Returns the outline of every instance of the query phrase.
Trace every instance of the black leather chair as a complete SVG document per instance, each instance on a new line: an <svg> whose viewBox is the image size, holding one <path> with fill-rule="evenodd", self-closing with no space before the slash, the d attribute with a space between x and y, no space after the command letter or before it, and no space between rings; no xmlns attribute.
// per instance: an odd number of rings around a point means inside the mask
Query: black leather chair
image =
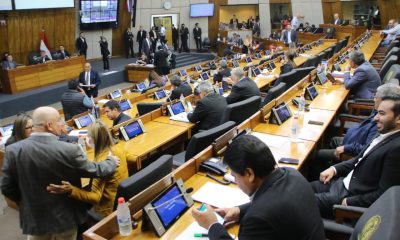
<svg viewBox="0 0 400 240"><path fill-rule="evenodd" d="M137 107L139 116L141 116L152 111L160 108L164 103L165 102L145 102L143 103L137 103Z"/></svg>
<svg viewBox="0 0 400 240"><path fill-rule="evenodd" d="M386 55L395 47L400 47L400 41L398 40L393 40L390 44L386 50L384 54Z"/></svg>
<svg viewBox="0 0 400 240"><path fill-rule="evenodd" d="M28 59L29 65L37 64L37 62L40 57L40 53L38 52L30 52L28 56Z"/></svg>
<svg viewBox="0 0 400 240"><path fill-rule="evenodd" d="M334 52L334 48L332 46L330 49L329 47L326 51L325 49L326 55L325 57L328 59L329 59L333 56Z"/></svg>
<svg viewBox="0 0 400 240"><path fill-rule="evenodd" d="M309 67L307 67L297 68L295 70L296 72L295 79L297 79L296 83L297 82L299 81L308 75L311 71L315 69L315 67L313 66Z"/></svg>
<svg viewBox="0 0 400 240"><path fill-rule="evenodd" d="M295 84L295 81L293 80L296 73L296 69L293 69L293 70L287 73L283 74L281 74L274 84L274 87L281 83L281 82L286 84L286 90L288 89Z"/></svg>
<svg viewBox="0 0 400 240"><path fill-rule="evenodd" d="M390 56L382 66L379 72L380 78L383 79L390 68L391 66L397 63L398 63L398 58L399 60L398 56L392 55L394 56Z"/></svg>
<svg viewBox="0 0 400 240"><path fill-rule="evenodd" d="M318 64L318 56L314 56L310 58L301 66L304 67L312 67L310 66L316 67Z"/></svg>
<svg viewBox="0 0 400 240"><path fill-rule="evenodd" d="M348 42L350 38L350 36L345 36L343 43L343 44L342 48L347 46L348 44Z"/></svg>
<svg viewBox="0 0 400 240"><path fill-rule="evenodd" d="M278 97L286 91L286 84L284 83L279 83L277 86L270 88L266 94L266 95L262 103L262 107L269 103L270 102L274 99Z"/></svg>
<svg viewBox="0 0 400 240"><path fill-rule="evenodd" d="M400 48L398 47L393 47L385 56L384 61L383 59L382 63L385 63L389 57L395 55L393 56L397 56L400 57Z"/></svg>
<svg viewBox="0 0 400 240"><path fill-rule="evenodd" d="M225 123L211 129L197 133L197 134L193 135L185 151L184 151L173 156L173 166L178 167L202 151L213 143L213 141L237 125L232 120Z"/></svg>
<svg viewBox="0 0 400 240"><path fill-rule="evenodd" d="M384 84L388 82L393 78L400 79L400 66L399 64L395 64L391 66L382 80L382 84Z"/></svg>
<svg viewBox="0 0 400 240"><path fill-rule="evenodd" d="M261 97L259 96L254 96L245 100L231 104L228 105L223 116L220 123L224 123L228 121L233 121L238 125L258 111L261 107Z"/></svg>

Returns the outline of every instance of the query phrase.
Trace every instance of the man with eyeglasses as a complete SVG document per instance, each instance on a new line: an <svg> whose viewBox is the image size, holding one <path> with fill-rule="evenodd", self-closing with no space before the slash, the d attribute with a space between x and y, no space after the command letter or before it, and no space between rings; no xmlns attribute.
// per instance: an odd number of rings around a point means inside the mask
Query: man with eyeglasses
<svg viewBox="0 0 400 240"><path fill-rule="evenodd" d="M24 234L28 235L28 240L45 239L62 239L75 240L77 236L77 228L86 221L86 206L80 202L67 198L62 198L48 194L46 187L51 183L61 183L61 181L68 181L75 185L80 187L80 178L85 177L105 177L111 175L115 170L120 161L112 155L102 162L92 162L88 160L79 145L58 141L58 136L64 132L65 124L56 109L49 107L39 107L32 114L33 126L33 132L30 137L7 147L3 170L4 175L1 186L2 194L18 204L19 208L21 227Z"/></svg>

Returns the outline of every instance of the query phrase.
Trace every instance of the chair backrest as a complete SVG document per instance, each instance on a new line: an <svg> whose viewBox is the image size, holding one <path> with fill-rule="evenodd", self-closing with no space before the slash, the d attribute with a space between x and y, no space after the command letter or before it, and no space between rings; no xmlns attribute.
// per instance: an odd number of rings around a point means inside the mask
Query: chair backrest
<svg viewBox="0 0 400 240"><path fill-rule="evenodd" d="M395 56L399 56L400 58L400 48L398 47L394 47L387 53L389 54L385 55L385 57L383 61L383 63L386 62L389 57L395 55Z"/></svg>
<svg viewBox="0 0 400 240"><path fill-rule="evenodd" d="M304 67L309 67L314 66L315 68L318 64L318 56L314 56L310 58L301 66Z"/></svg>
<svg viewBox="0 0 400 240"><path fill-rule="evenodd" d="M389 80L388 79L388 83L392 83L398 85L399 85L400 82L398 78L393 78Z"/></svg>
<svg viewBox="0 0 400 240"><path fill-rule="evenodd" d="M185 155L185 161L187 161L202 151L213 143L213 141L228 131L236 126L235 122L231 121L229 121L225 123L211 129L204 131L202 131L192 136L192 137L187 147Z"/></svg>
<svg viewBox="0 0 400 240"><path fill-rule="evenodd" d="M148 113L152 111L160 108L164 103L165 102L144 102L142 103L137 103L137 108L139 115L140 116L141 116Z"/></svg>
<svg viewBox="0 0 400 240"><path fill-rule="evenodd" d="M393 56L390 56L382 66L379 73L381 79L383 79L390 68L391 66L397 63L398 63L398 56L397 56L391 55Z"/></svg>
<svg viewBox="0 0 400 240"><path fill-rule="evenodd" d="M350 36L345 36L343 43L343 47L342 48L347 46L348 44L348 42L350 38Z"/></svg>
<svg viewBox="0 0 400 240"><path fill-rule="evenodd" d="M336 45L334 49L334 53L335 53L339 52L342 48L343 43L341 42L343 41L339 41Z"/></svg>
<svg viewBox="0 0 400 240"><path fill-rule="evenodd" d="M295 82L297 82L305 77L313 71L316 68L313 66L309 67L304 67L295 69L296 73L297 73L296 76L297 81Z"/></svg>
<svg viewBox="0 0 400 240"><path fill-rule="evenodd" d="M382 80L382 84L384 84L388 82L392 79L395 78L400 79L400 66L399 64L395 64L390 67L385 76Z"/></svg>
<svg viewBox="0 0 400 240"><path fill-rule="evenodd" d="M163 155L155 161L143 169L121 182L118 187L116 196L114 204L114 209L116 209L118 202L118 197L123 197L127 201L148 187L161 179L171 173L172 167L173 157L170 155Z"/></svg>
<svg viewBox="0 0 400 240"><path fill-rule="evenodd" d="M286 90L288 89L295 84L295 81L293 80L296 73L296 71L294 68L293 70L287 73L283 74L281 74L274 85L275 86L276 86L280 83L285 83L286 85Z"/></svg>
<svg viewBox="0 0 400 240"><path fill-rule="evenodd" d="M40 53L38 52L30 52L28 56L28 61L30 65L38 63L37 62L37 60L36 59L40 57Z"/></svg>
<svg viewBox="0 0 400 240"><path fill-rule="evenodd" d="M233 121L238 125L258 111L261 107L261 97L259 96L254 96L245 100L231 104L228 105L222 118L221 123L223 123L229 121Z"/></svg>
<svg viewBox="0 0 400 240"><path fill-rule="evenodd" d="M286 91L286 84L281 82L281 83L277 84L279 85L273 87L269 89L262 103L262 107L269 103L270 102L274 99L278 97Z"/></svg>
<svg viewBox="0 0 400 240"><path fill-rule="evenodd" d="M380 196L368 209L360 218L354 228L354 230L350 238L352 240L361 239L378 240L383 239L388 240L392 240L399 239L399 233L398 226L400 222L400 216L399 212L400 206L400 186L393 186Z"/></svg>
<svg viewBox="0 0 400 240"><path fill-rule="evenodd" d="M334 52L334 49L331 47L329 48L326 50L325 49L326 54L325 58L329 59L333 56Z"/></svg>
<svg viewBox="0 0 400 240"><path fill-rule="evenodd" d="M392 49L392 48L396 47L400 47L400 41L398 40L392 40L390 44L387 49L386 48L385 55L387 55Z"/></svg>

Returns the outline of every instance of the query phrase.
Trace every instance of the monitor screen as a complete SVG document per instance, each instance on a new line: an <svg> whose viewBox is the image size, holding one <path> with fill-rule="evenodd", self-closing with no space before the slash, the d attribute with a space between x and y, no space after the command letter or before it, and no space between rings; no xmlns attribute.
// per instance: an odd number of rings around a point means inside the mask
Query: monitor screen
<svg viewBox="0 0 400 240"><path fill-rule="evenodd" d="M155 94L157 97L157 99L161 99L166 97L166 92L163 90L159 90L161 91L156 91Z"/></svg>
<svg viewBox="0 0 400 240"><path fill-rule="evenodd" d="M261 53L257 53L256 56L258 58L262 58L262 57Z"/></svg>
<svg viewBox="0 0 400 240"><path fill-rule="evenodd" d="M113 27L117 27L118 15L118 0L80 0L80 16L81 28L86 29L108 28Z"/></svg>
<svg viewBox="0 0 400 240"><path fill-rule="evenodd" d="M315 84L311 84L307 87L308 93L309 95L310 93L310 99L315 99L318 95L318 93L314 85Z"/></svg>
<svg viewBox="0 0 400 240"><path fill-rule="evenodd" d="M190 7L190 17L209 17L214 16L214 4L210 3L206 3L202 4L191 4Z"/></svg>
<svg viewBox="0 0 400 240"><path fill-rule="evenodd" d="M318 73L317 75L320 83L322 86L325 82L326 84L327 79L326 75L323 73Z"/></svg>
<svg viewBox="0 0 400 240"><path fill-rule="evenodd" d="M245 62L246 60L246 64L247 63L253 62L252 61L251 57L246 57Z"/></svg>
<svg viewBox="0 0 400 240"><path fill-rule="evenodd" d="M196 65L198 66L195 66L195 70L198 72L202 71L202 67L200 65Z"/></svg>
<svg viewBox="0 0 400 240"><path fill-rule="evenodd" d="M78 119L79 122L82 128L83 128L91 124L92 122L92 117L91 119L90 115L87 115L83 116L79 118Z"/></svg>
<svg viewBox="0 0 400 240"><path fill-rule="evenodd" d="M233 56L235 60L239 60L240 58L240 54L236 54Z"/></svg>
<svg viewBox="0 0 400 240"><path fill-rule="evenodd" d="M234 68L235 66L235 68L240 66L237 60L233 60L233 63L232 61Z"/></svg>
<svg viewBox="0 0 400 240"><path fill-rule="evenodd" d="M183 77L187 75L187 74L186 70L180 70L179 73L181 77Z"/></svg>
<svg viewBox="0 0 400 240"><path fill-rule="evenodd" d="M255 76L257 76L261 74L261 72L259 68L257 67L255 68L253 68L253 72Z"/></svg>
<svg viewBox="0 0 400 240"><path fill-rule="evenodd" d="M208 72L205 72L201 74L201 77L203 81L206 80L210 79L209 78L208 74L206 73Z"/></svg>
<svg viewBox="0 0 400 240"><path fill-rule="evenodd" d="M124 129L127 134L128 138L131 139L143 133L143 130L140 125L138 121L135 121L125 126Z"/></svg>
<svg viewBox="0 0 400 240"><path fill-rule="evenodd" d="M0 127L0 132L3 137L6 136L8 136L12 134L12 132L14 125L12 124L7 125L2 127Z"/></svg>
<svg viewBox="0 0 400 240"><path fill-rule="evenodd" d="M181 193L178 187L175 185L152 202L152 206L156 208L156 212L160 219L164 227L167 228L181 215L185 212L188 206L183 196L179 196Z"/></svg>
<svg viewBox="0 0 400 240"><path fill-rule="evenodd" d="M265 53L266 55L270 55L271 54L270 50L266 50Z"/></svg>
<svg viewBox="0 0 400 240"><path fill-rule="evenodd" d="M274 62L270 62L269 65L271 69L272 70L276 68L276 66Z"/></svg>
<svg viewBox="0 0 400 240"><path fill-rule="evenodd" d="M288 119L289 119L291 115L288 109L286 104L285 103L281 103L280 105L275 108L278 115L282 123Z"/></svg>
<svg viewBox="0 0 400 240"><path fill-rule="evenodd" d="M121 97L121 92L119 89L114 91L110 94L112 99L119 98Z"/></svg>
<svg viewBox="0 0 400 240"><path fill-rule="evenodd" d="M146 89L146 86L144 82L136 84L137 89L141 91L142 90Z"/></svg>
<svg viewBox="0 0 400 240"><path fill-rule="evenodd" d="M71 8L75 7L74 2L74 0L16 0L14 1L15 5L15 9L17 10L30 9L37 9L56 8ZM1 3L6 1L0 0Z"/></svg>
<svg viewBox="0 0 400 240"><path fill-rule="evenodd" d="M122 100L119 104L121 109L121 111L126 111L130 109L131 109L131 105L129 104L128 100L124 99L126 100Z"/></svg>
<svg viewBox="0 0 400 240"><path fill-rule="evenodd" d="M12 10L12 1L10 0L0 0L0 11L8 10Z"/></svg>
<svg viewBox="0 0 400 240"><path fill-rule="evenodd" d="M171 105L171 109L174 115L176 115L180 113L185 112L185 109L183 103L179 101L180 102L175 103Z"/></svg>

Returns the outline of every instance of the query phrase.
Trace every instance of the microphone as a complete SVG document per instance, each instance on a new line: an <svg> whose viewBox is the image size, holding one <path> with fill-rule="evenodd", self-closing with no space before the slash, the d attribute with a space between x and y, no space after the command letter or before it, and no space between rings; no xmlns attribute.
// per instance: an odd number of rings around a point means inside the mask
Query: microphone
<svg viewBox="0 0 400 240"><path fill-rule="evenodd" d="M176 196L155 207L151 208L148 208L146 209L150 211L155 210L164 206L170 203L175 201L177 199L185 195L186 194L187 194L191 193L194 189L191 187L187 189L186 189L185 193L182 193Z"/></svg>

